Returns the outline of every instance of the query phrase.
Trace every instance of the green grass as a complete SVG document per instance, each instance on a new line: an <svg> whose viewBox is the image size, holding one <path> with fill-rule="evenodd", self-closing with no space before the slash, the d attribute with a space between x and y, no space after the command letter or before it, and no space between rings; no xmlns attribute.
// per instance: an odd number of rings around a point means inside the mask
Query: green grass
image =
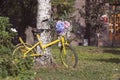
<svg viewBox="0 0 120 80"><path fill-rule="evenodd" d="M37 74L41 79L42 80L120 80L120 49L118 48L105 48L89 47L83 47L79 46L81 47L75 47L75 48L77 52L79 57L79 61L77 67L74 69L67 69L59 67L60 68L43 68L39 70Z"/></svg>
<svg viewBox="0 0 120 80"><path fill-rule="evenodd" d="M62 66L56 66L58 67L54 66L48 67L38 69L35 74L36 74L35 80L120 80L120 48L108 48L106 47L102 48L104 47L99 48L95 47L90 47L92 46L87 47L79 46L80 47L75 47L75 49L79 57L78 57L79 59L77 67L74 69L67 69ZM8 79L0 79L1 80L10 80ZM56 54L58 53L56 52L58 51L54 50ZM14 80L13 78L12 80Z"/></svg>

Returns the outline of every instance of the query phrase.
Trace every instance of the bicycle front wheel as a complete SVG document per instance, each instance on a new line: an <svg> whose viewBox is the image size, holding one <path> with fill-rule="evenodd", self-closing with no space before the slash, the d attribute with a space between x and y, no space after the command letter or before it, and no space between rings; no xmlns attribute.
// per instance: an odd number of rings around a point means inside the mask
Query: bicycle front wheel
<svg viewBox="0 0 120 80"><path fill-rule="evenodd" d="M62 47L61 49L61 53L60 57L61 55L61 60L64 66L68 68L72 67L75 68L77 64L78 60L78 56L75 51L72 47L73 46L67 45L65 45L66 52L65 54Z"/></svg>

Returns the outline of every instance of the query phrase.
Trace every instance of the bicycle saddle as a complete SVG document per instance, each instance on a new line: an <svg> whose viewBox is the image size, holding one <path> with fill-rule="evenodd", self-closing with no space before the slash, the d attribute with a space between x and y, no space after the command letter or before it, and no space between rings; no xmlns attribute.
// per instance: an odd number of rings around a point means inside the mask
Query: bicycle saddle
<svg viewBox="0 0 120 80"><path fill-rule="evenodd" d="M33 28L32 31L34 33L41 33L45 30L43 29L41 29Z"/></svg>
<svg viewBox="0 0 120 80"><path fill-rule="evenodd" d="M47 31L47 32L51 30L49 29L41 29L33 28L32 31L34 33L42 33L43 31Z"/></svg>

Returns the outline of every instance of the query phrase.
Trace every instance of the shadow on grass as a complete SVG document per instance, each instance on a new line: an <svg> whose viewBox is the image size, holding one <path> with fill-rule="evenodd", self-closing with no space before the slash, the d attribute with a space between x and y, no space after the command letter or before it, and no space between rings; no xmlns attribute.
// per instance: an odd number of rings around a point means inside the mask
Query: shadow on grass
<svg viewBox="0 0 120 80"><path fill-rule="evenodd" d="M114 49L104 50L104 53L109 53L113 54L120 55L120 50L115 49L113 48Z"/></svg>
<svg viewBox="0 0 120 80"><path fill-rule="evenodd" d="M119 64L120 63L120 59L118 58L110 58L108 59L93 59L91 60L96 61L107 62Z"/></svg>

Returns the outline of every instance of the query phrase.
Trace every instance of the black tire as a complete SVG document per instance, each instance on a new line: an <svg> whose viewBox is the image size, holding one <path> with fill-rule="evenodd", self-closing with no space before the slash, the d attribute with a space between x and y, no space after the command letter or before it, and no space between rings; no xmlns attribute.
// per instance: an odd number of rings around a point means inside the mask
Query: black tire
<svg viewBox="0 0 120 80"><path fill-rule="evenodd" d="M75 68L78 62L78 56L75 51L72 47L71 45L67 45L65 46L66 50L66 54L63 53L63 48L61 48L60 52L61 50L60 57L61 55L61 60L65 67L70 68L71 67Z"/></svg>

